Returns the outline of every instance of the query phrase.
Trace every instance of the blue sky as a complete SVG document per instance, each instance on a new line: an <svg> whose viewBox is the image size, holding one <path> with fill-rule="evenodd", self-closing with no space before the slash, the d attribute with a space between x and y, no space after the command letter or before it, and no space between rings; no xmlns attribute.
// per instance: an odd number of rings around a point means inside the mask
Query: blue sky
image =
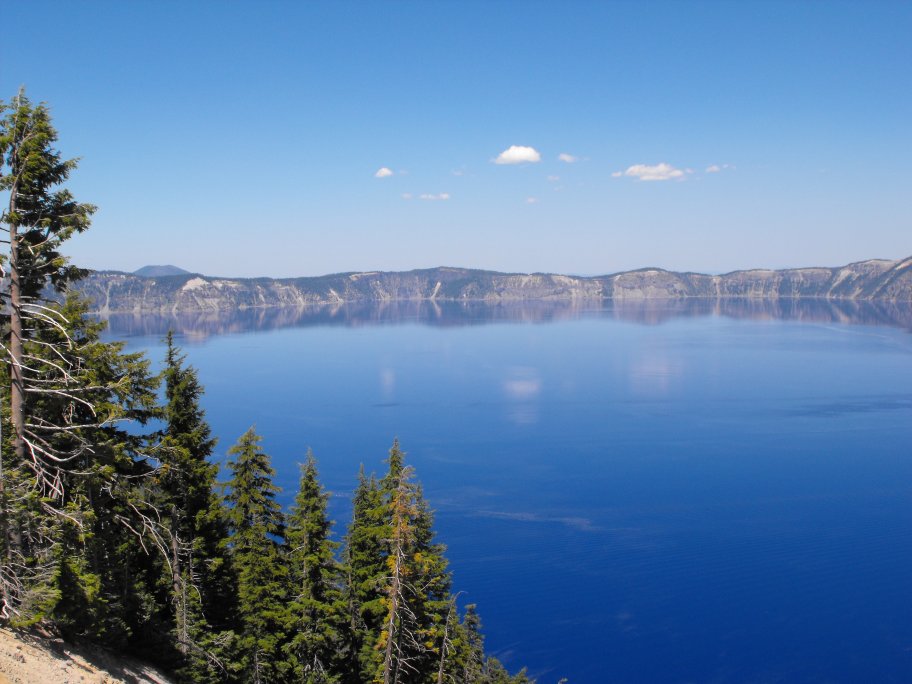
<svg viewBox="0 0 912 684"><path fill-rule="evenodd" d="M912 2L676 2L104 2L14 3L3 8L7 30L0 44L0 95L8 100L24 84L30 97L51 104L63 154L83 159L69 184L80 199L100 206L92 229L71 242L67 251L79 266L132 270L148 263L172 263L207 274L297 276L352 270L401 269L451 265L507 270L598 274L650 265L715 273L739 268L838 264L872 257L899 258L912 254ZM523 148L511 156L525 163L494 163L512 146Z"/></svg>

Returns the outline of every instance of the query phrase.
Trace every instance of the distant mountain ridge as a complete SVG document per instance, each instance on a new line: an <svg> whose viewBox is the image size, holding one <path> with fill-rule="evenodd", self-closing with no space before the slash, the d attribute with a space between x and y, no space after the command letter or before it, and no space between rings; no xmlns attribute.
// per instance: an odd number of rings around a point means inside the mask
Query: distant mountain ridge
<svg viewBox="0 0 912 684"><path fill-rule="evenodd" d="M190 274L189 272L181 268L171 265L147 265L133 272L133 275L144 277L159 277Z"/></svg>
<svg viewBox="0 0 912 684"><path fill-rule="evenodd" d="M868 260L832 268L821 267L775 270L748 270L719 275L673 272L653 267L603 276L583 277L552 274L520 274L447 267L398 272L356 272L286 279L257 278L249 279L211 277L183 272L175 275L147 276L110 271L93 272L75 287L93 302L93 311L104 314L118 312L148 312L171 313L269 307L298 307L371 301L498 301L576 299L612 299L616 300L702 298L810 298L912 301L912 257L900 260Z"/></svg>

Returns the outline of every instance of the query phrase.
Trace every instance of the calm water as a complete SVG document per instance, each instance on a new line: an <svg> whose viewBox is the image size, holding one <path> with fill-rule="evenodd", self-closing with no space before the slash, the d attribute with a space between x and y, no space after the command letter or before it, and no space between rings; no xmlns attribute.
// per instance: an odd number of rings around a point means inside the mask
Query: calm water
<svg viewBox="0 0 912 684"><path fill-rule="evenodd" d="M310 445L318 457L340 534L349 518L349 497L360 463L378 471L394 436L399 437L436 511L437 531L448 547L455 587L480 608L491 650L513 669L523 664L544 683L630 682L910 682L912 674L912 313L903 307L795 303L693 302L614 306L529 305L504 307L415 305L173 319L128 317L112 320L113 333L160 360L162 332L172 325L207 389L205 405L223 452L254 422L290 499L297 482L296 464Z"/></svg>

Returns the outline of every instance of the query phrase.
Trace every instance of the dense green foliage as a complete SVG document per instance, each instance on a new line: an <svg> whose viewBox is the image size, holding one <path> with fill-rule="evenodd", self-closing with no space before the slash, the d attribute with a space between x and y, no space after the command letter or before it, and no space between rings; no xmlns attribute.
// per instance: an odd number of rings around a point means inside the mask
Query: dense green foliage
<svg viewBox="0 0 912 684"><path fill-rule="evenodd" d="M293 506L286 513L279 504L270 459L252 427L228 451L227 482L218 483L219 468L212 460L216 445L202 407L203 387L169 333L163 370L155 377L143 355L124 352L124 344L101 341L102 325L87 316L85 302L70 296L62 304L40 298L49 290L57 299L77 274L56 251L62 240L87 226L91 206L77 204L65 190L51 191L74 167L49 146L57 139L44 105L33 107L22 95L0 111L0 151L5 163L0 188L21 193L17 208L2 215L12 242L8 263L18 294L2 293L9 312L0 323L5 362L0 365L0 603L0 624L21 627L40 622L55 624L67 637L86 639L146 657L186 682L424 683L463 682L479 683L528 682L524 673L511 678L494 658L485 658L479 620L471 605L460 620L442 545L434 540L432 513L397 441L393 444L382 479L361 472L353 500L353 517L342 544L334 540L314 454L307 452Z"/></svg>
<svg viewBox="0 0 912 684"><path fill-rule="evenodd" d="M22 607L13 624L49 620L60 625L69 636L98 640L141 655L174 672L180 682L479 682L527 682L524 675L509 676L494 658L485 658L478 616L470 604L460 620L441 544L434 540L431 512L396 441L391 450L383 479L361 473L353 500L353 517L343 544L333 541L326 512L328 495L320 485L315 457L308 450L293 507L284 513L278 503L270 459L252 427L228 451L228 481L218 486L215 467L208 459L215 445L199 403L202 393L197 377L169 336L164 371L164 403L158 410L148 405L149 391L155 380L140 357L124 354L118 346L95 342L105 353L93 357L104 369L139 364L144 411L160 416L164 428L141 436L116 432L99 441L100 461L86 464L86 472L105 471L107 480L94 475L73 482L70 511L77 521L34 518L49 528L53 571L47 584L34 589L42 598ZM115 489L102 496L103 483L117 478L117 473L131 473L140 484L139 493L156 506L163 524L155 536L129 524L130 498L119 499ZM36 512L23 508L17 519L26 520ZM155 453L157 462L135 455ZM97 336L98 327L81 319Z"/></svg>

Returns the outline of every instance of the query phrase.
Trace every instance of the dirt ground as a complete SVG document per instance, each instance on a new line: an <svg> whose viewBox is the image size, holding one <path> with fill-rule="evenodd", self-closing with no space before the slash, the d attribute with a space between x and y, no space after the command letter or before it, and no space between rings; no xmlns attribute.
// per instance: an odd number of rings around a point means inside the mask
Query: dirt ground
<svg viewBox="0 0 912 684"><path fill-rule="evenodd" d="M138 662L92 647L81 647L66 643L61 639L44 635L37 631L22 633L0 628L0 684L173 684L170 680L155 669Z"/></svg>

